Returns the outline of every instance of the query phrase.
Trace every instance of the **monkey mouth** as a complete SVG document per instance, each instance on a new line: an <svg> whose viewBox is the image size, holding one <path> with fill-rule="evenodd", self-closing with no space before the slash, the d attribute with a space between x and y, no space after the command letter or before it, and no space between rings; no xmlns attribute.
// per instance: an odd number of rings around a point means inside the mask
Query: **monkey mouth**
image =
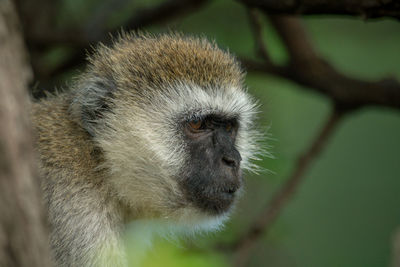
<svg viewBox="0 0 400 267"><path fill-rule="evenodd" d="M235 193L223 192L220 193L211 195L207 194L206 194L200 197L202 198L197 198L193 199L194 204L203 211L209 213L213 215L217 215L225 212L228 211L234 202L235 198Z"/></svg>
<svg viewBox="0 0 400 267"><path fill-rule="evenodd" d="M211 215L218 215L224 213L228 211L232 208L234 204L241 187L241 182L231 184L226 184L222 186L213 184L208 185L199 190L193 190L193 188L187 188L187 196L190 202L191 202L198 208L202 211L207 213Z"/></svg>

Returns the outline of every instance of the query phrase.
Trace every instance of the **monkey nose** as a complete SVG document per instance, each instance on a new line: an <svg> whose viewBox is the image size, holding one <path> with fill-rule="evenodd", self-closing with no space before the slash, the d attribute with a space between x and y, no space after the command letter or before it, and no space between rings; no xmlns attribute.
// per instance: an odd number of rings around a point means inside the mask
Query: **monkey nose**
<svg viewBox="0 0 400 267"><path fill-rule="evenodd" d="M229 167L234 168L239 167L240 163L240 162L242 159L239 152L235 149L234 149L229 152L231 153L226 153L222 156L222 160L223 164Z"/></svg>
<svg viewBox="0 0 400 267"><path fill-rule="evenodd" d="M222 160L224 164L230 167L236 167L238 164L236 160L231 157L227 156L223 156Z"/></svg>

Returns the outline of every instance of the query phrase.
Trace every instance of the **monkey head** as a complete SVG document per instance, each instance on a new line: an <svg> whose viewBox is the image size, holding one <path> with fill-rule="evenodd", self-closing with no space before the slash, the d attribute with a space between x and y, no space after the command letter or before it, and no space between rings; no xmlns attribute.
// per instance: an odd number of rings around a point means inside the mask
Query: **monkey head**
<svg viewBox="0 0 400 267"><path fill-rule="evenodd" d="M229 214L242 187L242 170L256 167L251 161L257 158L259 151L257 141L260 136L254 126L254 118L257 111L256 103L243 86L244 74L238 63L232 55L219 49L216 45L200 38L184 37L177 34L155 36L125 34L111 47L101 46L91 58L88 69L75 84L70 112L91 136L104 157L100 167L108 173L106 181L114 195L125 205L134 218L155 218L198 229L212 229L218 227Z"/></svg>

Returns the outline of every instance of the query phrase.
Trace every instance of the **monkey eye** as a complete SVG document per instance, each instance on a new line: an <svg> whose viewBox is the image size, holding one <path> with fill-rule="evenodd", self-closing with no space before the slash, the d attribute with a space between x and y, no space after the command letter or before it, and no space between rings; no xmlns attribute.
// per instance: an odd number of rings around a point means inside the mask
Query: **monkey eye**
<svg viewBox="0 0 400 267"><path fill-rule="evenodd" d="M205 118L194 118L186 122L185 131L188 137L193 138L200 138L208 135L212 130L213 129L210 121Z"/></svg>
<svg viewBox="0 0 400 267"><path fill-rule="evenodd" d="M237 131L237 126L236 122L232 119L233 120L222 119L217 117L209 116L204 118L200 117L196 117L186 121L184 129L187 136L191 138L199 138L207 136L216 129L222 129L226 131L231 137L231 138L235 139Z"/></svg>
<svg viewBox="0 0 400 267"><path fill-rule="evenodd" d="M232 130L232 126L233 128L232 122L231 124L230 122L226 124L226 127L225 127L228 132L231 132Z"/></svg>
<svg viewBox="0 0 400 267"><path fill-rule="evenodd" d="M189 122L189 125L192 130L199 130L201 129L203 124L202 120L198 119L193 119L193 120Z"/></svg>

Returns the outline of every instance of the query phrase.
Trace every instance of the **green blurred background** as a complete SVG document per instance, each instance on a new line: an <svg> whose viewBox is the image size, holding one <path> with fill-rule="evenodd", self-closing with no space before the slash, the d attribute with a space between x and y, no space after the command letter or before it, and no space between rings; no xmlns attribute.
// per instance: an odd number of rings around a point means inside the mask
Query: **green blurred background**
<svg viewBox="0 0 400 267"><path fill-rule="evenodd" d="M341 123L321 155L307 172L305 180L270 232L257 244L248 266L299 267L355 267L390 266L393 233L400 225L400 113L396 110L372 107L363 109L346 117ZM231 255L210 249L215 243L232 241L244 232L292 170L296 159L309 145L329 115L331 105L327 99L304 89L289 81L270 76L248 73L247 83L251 93L260 100L261 110L259 122L264 129L269 128L271 151L275 159L265 158L259 165L268 170L260 175L247 174L246 191L232 218L224 230L218 233L198 237L194 240L172 241L156 238L152 250L143 254L141 263L136 262L138 252L130 256L132 266L231 266ZM373 80L390 75L400 78L400 23L392 20L383 20L367 22L355 18L316 16L308 16L303 19L314 45L321 55L346 74L366 80ZM239 55L255 59L253 38L249 25L246 9L236 1L216 0L190 15L173 20L167 25L144 28L150 32L163 32L173 29L189 34L203 35L215 40L221 47ZM100 1L63 0L60 10L59 24L87 24L90 12ZM278 63L283 63L288 59L285 50L271 26L264 20L264 36L273 60ZM133 15L138 8L162 2L141 0L125 5L106 22L110 25L119 25ZM68 54L68 49L54 49L47 57L48 64L55 64ZM127 242L133 251L138 245L135 241L140 238L133 228L127 234ZM67 73L62 79L69 80L72 73Z"/></svg>

